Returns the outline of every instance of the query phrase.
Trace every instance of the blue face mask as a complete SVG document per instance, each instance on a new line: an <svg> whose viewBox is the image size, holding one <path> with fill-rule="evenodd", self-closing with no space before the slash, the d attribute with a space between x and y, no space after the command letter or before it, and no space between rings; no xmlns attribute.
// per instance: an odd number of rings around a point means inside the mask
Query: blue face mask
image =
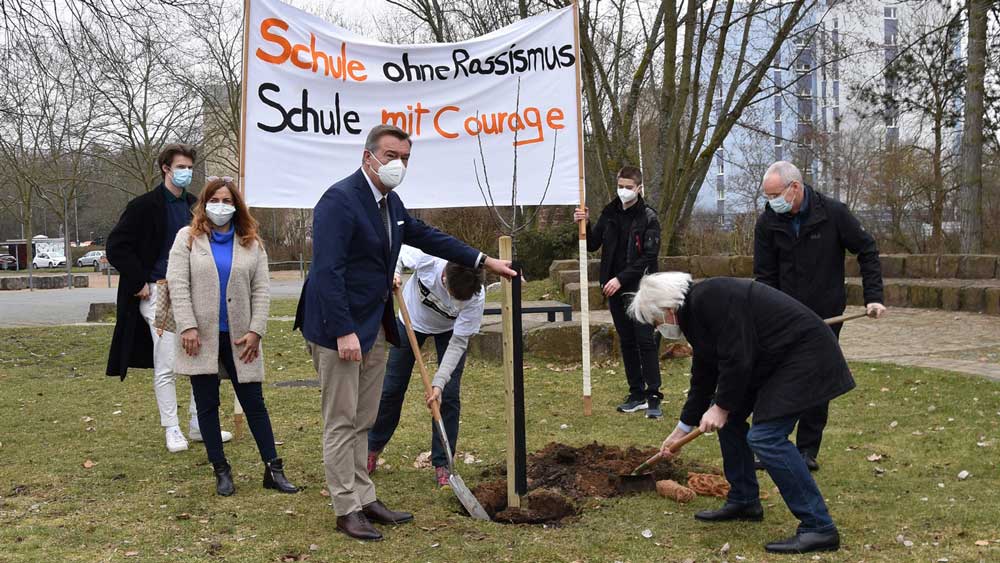
<svg viewBox="0 0 1000 563"><path fill-rule="evenodd" d="M193 173L192 169L177 169L172 171L172 182L177 188L186 189L191 184Z"/></svg>
<svg viewBox="0 0 1000 563"><path fill-rule="evenodd" d="M791 212L793 206L785 198L786 189L781 194L773 198L768 198L768 203L774 212L780 214Z"/></svg>

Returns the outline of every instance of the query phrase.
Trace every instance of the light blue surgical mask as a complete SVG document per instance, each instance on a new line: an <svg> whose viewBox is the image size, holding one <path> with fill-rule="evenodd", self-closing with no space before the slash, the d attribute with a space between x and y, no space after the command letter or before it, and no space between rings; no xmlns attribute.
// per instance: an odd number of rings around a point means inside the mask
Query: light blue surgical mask
<svg viewBox="0 0 1000 563"><path fill-rule="evenodd" d="M768 203L774 212L780 214L791 212L793 206L784 198L790 185L777 196L773 198L768 198Z"/></svg>
<svg viewBox="0 0 1000 563"><path fill-rule="evenodd" d="M191 183L193 175L193 170L189 169L176 169L171 172L172 176L172 182L177 188L186 189Z"/></svg>

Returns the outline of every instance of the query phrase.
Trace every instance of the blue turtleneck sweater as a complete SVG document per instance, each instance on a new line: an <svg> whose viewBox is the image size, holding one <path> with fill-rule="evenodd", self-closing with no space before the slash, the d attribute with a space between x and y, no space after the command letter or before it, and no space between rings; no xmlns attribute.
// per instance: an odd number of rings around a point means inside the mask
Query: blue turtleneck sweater
<svg viewBox="0 0 1000 563"><path fill-rule="evenodd" d="M230 224L229 232L211 231L210 244L218 273L220 290L219 325L220 332L229 332L227 300L226 292L231 270L233 253L234 235L234 229Z"/></svg>

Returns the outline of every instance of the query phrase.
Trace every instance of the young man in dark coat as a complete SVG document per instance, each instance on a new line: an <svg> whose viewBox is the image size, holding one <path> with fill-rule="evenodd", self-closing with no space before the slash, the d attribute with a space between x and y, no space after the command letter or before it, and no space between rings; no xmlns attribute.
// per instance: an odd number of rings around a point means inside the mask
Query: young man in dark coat
<svg viewBox="0 0 1000 563"><path fill-rule="evenodd" d="M659 340L650 326L640 325L627 316L626 309L630 301L629 294L638 288L639 281L643 275L656 272L660 243L660 225L655 212L642 198L642 173L637 167L625 166L617 174L617 197L605 206L594 228L588 223L587 241L588 251L594 252L601 248L600 281L620 342L625 373L630 393L617 408L618 412L631 413L646 409L647 417L657 419L662 417L661 404L662 397L658 350ZM576 210L574 217L577 222L589 219L589 210Z"/></svg>
<svg viewBox="0 0 1000 563"><path fill-rule="evenodd" d="M805 462L788 437L803 412L852 390L856 386L835 337L818 316L796 300L768 286L745 279L711 278L692 286L689 274L670 272L643 277L628 313L641 322L656 326L662 337L676 339L683 333L693 349L690 389L677 426L664 442L661 450L669 457L669 447L698 426L702 432L718 432L725 476L732 486L725 504L721 509L696 513L696 519L712 522L735 520L761 521L763 517L759 487L754 470L754 453L761 460L790 510L800 521L796 536L764 546L771 553L800 553L839 550L839 534ZM752 412L753 426L746 423Z"/></svg>
<svg viewBox="0 0 1000 563"><path fill-rule="evenodd" d="M117 316L106 373L124 379L129 368L154 368L153 385L168 451L177 452L188 449L188 443L179 426L174 370L174 333L161 332L153 327L157 295L157 281L165 279L169 253L178 231L191 222L191 208L198 198L186 190L191 182L196 152L192 146L181 144L166 145L157 158L164 181L152 190L131 200L107 239L107 259L120 274L117 296ZM194 398L192 393L189 411L190 415L189 436L196 440L201 440ZM231 433L223 431L223 441L231 440Z"/></svg>
<svg viewBox="0 0 1000 563"><path fill-rule="evenodd" d="M792 163L779 161L770 166L764 176L762 187L768 204L758 219L755 230L754 275L757 281L775 288L795 298L824 319L841 315L846 305L844 278L845 249L856 255L861 271L864 298L869 316L877 318L884 314L882 276L876 243L842 202L827 197L803 183L801 173ZM823 403L803 414L798 426L796 444L811 471L819 468L817 461L824 429L828 419L828 405ZM830 327L838 338L843 323L839 323Z"/></svg>

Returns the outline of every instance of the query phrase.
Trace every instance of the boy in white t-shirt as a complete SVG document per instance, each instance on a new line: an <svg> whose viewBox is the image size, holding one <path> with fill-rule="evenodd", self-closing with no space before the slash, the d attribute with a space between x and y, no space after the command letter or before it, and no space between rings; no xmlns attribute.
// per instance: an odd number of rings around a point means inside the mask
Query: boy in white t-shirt
<svg viewBox="0 0 1000 563"><path fill-rule="evenodd" d="M473 269L425 254L415 248L403 245L396 269L397 282L404 266L414 271L402 291L418 343L422 346L426 338L433 337L436 345L439 367L433 378L431 395L425 397L428 406L434 401L441 401L440 411L449 442L454 452L458 438L460 407L460 386L469 339L480 330L485 303L482 270ZM401 345L391 349L383 384L377 420L369 433L368 473L375 471L379 454L391 438L399 422L403 401L416 360L400 316L398 320ZM448 485L448 456L435 433L437 428L432 424L432 458L438 486Z"/></svg>

